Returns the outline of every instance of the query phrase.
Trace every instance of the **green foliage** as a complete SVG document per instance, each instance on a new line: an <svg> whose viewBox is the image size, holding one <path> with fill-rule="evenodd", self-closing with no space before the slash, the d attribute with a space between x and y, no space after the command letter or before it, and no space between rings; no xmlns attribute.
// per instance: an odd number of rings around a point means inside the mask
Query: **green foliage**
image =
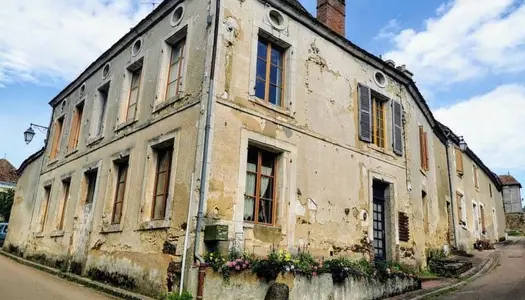
<svg viewBox="0 0 525 300"><path fill-rule="evenodd" d="M192 294L186 291L182 292L182 294L180 294L180 296L178 292L169 293L165 299L168 300L192 300L193 298Z"/></svg>
<svg viewBox="0 0 525 300"><path fill-rule="evenodd" d="M426 250L427 263L428 262L430 262L432 260L438 260L446 258L445 252L441 249L437 248L430 248Z"/></svg>
<svg viewBox="0 0 525 300"><path fill-rule="evenodd" d="M214 252L210 253L206 253L204 257L206 263L212 267L212 268L215 272L219 272L225 264L226 260L221 253L217 252Z"/></svg>
<svg viewBox="0 0 525 300"><path fill-rule="evenodd" d="M313 276L317 276L322 270L322 264L315 260L309 252L305 251L300 251L297 255L293 257L293 264L288 268L296 274L300 274L310 278Z"/></svg>
<svg viewBox="0 0 525 300"><path fill-rule="evenodd" d="M4 217L5 222L9 222L10 215L12 206L14 201L14 197L15 191L14 189L8 189L8 190L4 192L0 192L0 216Z"/></svg>
<svg viewBox="0 0 525 300"><path fill-rule="evenodd" d="M283 250L276 251L275 249L272 249L268 256L265 258L254 260L252 268L254 273L259 277L265 278L268 281L275 280L280 273L285 271L285 266L291 262L291 256L288 252L284 253Z"/></svg>
<svg viewBox="0 0 525 300"><path fill-rule="evenodd" d="M523 235L522 232L521 232L517 230L511 230L507 231L508 236L521 236Z"/></svg>

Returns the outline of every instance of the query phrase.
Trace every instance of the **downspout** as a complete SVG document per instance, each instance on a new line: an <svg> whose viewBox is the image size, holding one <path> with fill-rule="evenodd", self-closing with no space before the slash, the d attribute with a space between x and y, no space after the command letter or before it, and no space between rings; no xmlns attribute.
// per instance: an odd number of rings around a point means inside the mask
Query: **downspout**
<svg viewBox="0 0 525 300"><path fill-rule="evenodd" d="M448 177L450 196L451 207L452 223L454 235L454 246L457 250L458 246L457 239L458 241L458 239L456 227L455 215L454 211L456 206L454 202L455 202L454 192L452 186L452 166L450 162L449 149L449 135L447 132L446 137L446 145L445 143L446 148L447 166L448 173Z"/></svg>
<svg viewBox="0 0 525 300"><path fill-rule="evenodd" d="M216 0L215 15L215 23L210 71L210 76L208 92L204 138L203 152L201 173L200 180L200 186L197 219L194 250L194 256L201 264L204 263L204 258L199 254L200 242L200 237L202 228L204 199L206 195L206 184L207 178L209 149L210 147L209 143L211 127L211 120L213 104L214 90L214 81L217 45L219 22L220 0ZM198 295L196 299L200 299ZM199 285L201 283L199 279Z"/></svg>

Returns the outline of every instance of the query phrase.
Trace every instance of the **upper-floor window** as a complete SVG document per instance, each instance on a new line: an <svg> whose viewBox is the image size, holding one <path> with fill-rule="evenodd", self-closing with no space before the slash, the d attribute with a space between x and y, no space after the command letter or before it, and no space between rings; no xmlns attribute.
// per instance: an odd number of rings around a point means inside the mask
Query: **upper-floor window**
<svg viewBox="0 0 525 300"><path fill-rule="evenodd" d="M142 67L140 67L131 72L131 78L129 95L127 108L126 113L126 121L130 121L135 119L137 110L139 96L140 90L140 86L142 74Z"/></svg>
<svg viewBox="0 0 525 300"><path fill-rule="evenodd" d="M178 97L182 91L182 87L184 71L185 54L185 50L186 40L182 39L177 42L171 46L170 62L169 64L168 77L166 89L166 98L167 100Z"/></svg>
<svg viewBox="0 0 525 300"><path fill-rule="evenodd" d="M419 126L419 131L420 151L420 159L421 169L426 170L430 169L429 168L429 164L428 147L428 136L427 132L424 131L423 126Z"/></svg>
<svg viewBox="0 0 525 300"><path fill-rule="evenodd" d="M493 185L489 184L489 192L491 199L493 197L492 190L492 186Z"/></svg>
<svg viewBox="0 0 525 300"><path fill-rule="evenodd" d="M155 173L155 181L153 198L152 213L152 220L160 220L166 218L166 212L169 189L170 181L173 152L173 144L154 149L157 160L157 163Z"/></svg>
<svg viewBox="0 0 525 300"><path fill-rule="evenodd" d="M478 167L475 165L473 165L473 174L474 184L476 189L479 189L479 182L478 171Z"/></svg>
<svg viewBox="0 0 525 300"><path fill-rule="evenodd" d="M358 133L359 131L359 138L363 141L374 144L380 148L387 148L386 138L388 129L386 119L387 104L391 102L391 110L392 120L390 129L392 133L392 149L395 154L402 155L403 151L403 128L402 119L403 110L400 102L388 98L371 89L364 85L359 84L358 89L359 124Z"/></svg>
<svg viewBox="0 0 525 300"><path fill-rule="evenodd" d="M64 119L63 115L62 117L61 117L55 121L53 138L51 146L50 159L55 159L59 151L63 127Z"/></svg>
<svg viewBox="0 0 525 300"><path fill-rule="evenodd" d="M258 43L257 56L256 73L255 96L274 105L280 106L284 106L283 96L284 92L284 49L262 37L259 37Z"/></svg>
<svg viewBox="0 0 525 300"><path fill-rule="evenodd" d="M84 101L83 103L78 104L75 108L71 125L69 140L68 145L68 151L70 152L75 150L78 146L78 144L80 136L82 125L81 127L82 121L84 105Z"/></svg>
<svg viewBox="0 0 525 300"><path fill-rule="evenodd" d="M244 220L256 223L270 224L274 224L275 220L276 190L276 179L277 157L275 153L269 152L249 145L248 151L246 177L245 201L244 206Z"/></svg>
<svg viewBox="0 0 525 300"><path fill-rule="evenodd" d="M98 89L98 100L93 110L94 117L92 120L95 124L94 133L97 138L103 135L105 118L106 114L109 91L110 87L110 82Z"/></svg>
<svg viewBox="0 0 525 300"><path fill-rule="evenodd" d="M460 148L455 148L456 167L457 174L461 176L463 175L463 159L462 152Z"/></svg>

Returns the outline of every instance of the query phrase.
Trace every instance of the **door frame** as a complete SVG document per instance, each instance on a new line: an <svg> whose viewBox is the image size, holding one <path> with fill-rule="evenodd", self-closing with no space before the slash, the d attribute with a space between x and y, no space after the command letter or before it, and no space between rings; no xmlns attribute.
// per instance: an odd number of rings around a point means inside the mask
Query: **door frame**
<svg viewBox="0 0 525 300"><path fill-rule="evenodd" d="M388 193L385 197L385 219L384 223L387 229L385 233L385 254L386 260L395 260L396 256L396 245L399 245L398 224L396 209L397 209L397 190L395 187L396 177L387 174L383 174L369 170L368 173L368 210L370 216L368 224L368 233L369 241L373 241L374 237L373 232L373 185L374 181L379 181L388 185L387 189Z"/></svg>

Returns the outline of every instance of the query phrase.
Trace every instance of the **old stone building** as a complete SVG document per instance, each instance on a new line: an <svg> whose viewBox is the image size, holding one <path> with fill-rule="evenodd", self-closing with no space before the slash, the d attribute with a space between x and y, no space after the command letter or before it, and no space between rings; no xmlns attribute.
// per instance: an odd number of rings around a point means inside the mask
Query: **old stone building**
<svg viewBox="0 0 525 300"><path fill-rule="evenodd" d="M506 175L499 175L499 178L502 184L503 188L503 199L505 211L507 213L522 213L522 206L521 187L522 189L521 183L516 180L512 175L508 174Z"/></svg>
<svg viewBox="0 0 525 300"><path fill-rule="evenodd" d="M308 250L317 257L348 256L402 261L422 267L426 265L426 249L449 245L470 248L474 238L499 239L505 228L499 180L468 147L461 147L459 138L436 121L406 67L378 58L344 38L345 0L318 0L318 18L309 14L297 0L188 0L184 1L166 0L100 57L49 103L53 106L52 127L44 153L27 162L17 192L13 218L19 228L11 230L5 247L83 275L114 274L129 279L127 288L156 296L185 276L186 288L193 291L197 282L196 269L187 262L200 261L207 250L232 247L264 255L273 247Z"/></svg>

